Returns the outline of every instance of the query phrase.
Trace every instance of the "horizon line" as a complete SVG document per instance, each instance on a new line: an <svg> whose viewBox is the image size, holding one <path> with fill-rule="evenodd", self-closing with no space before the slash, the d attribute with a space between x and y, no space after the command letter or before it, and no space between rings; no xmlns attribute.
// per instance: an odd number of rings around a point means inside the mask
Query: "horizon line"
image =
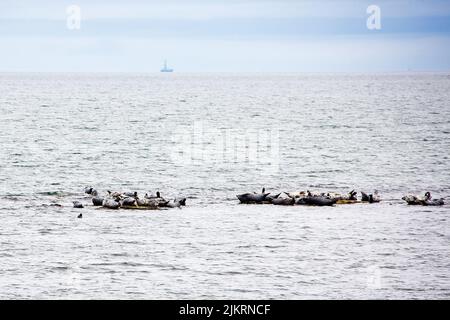
<svg viewBox="0 0 450 320"><path fill-rule="evenodd" d="M169 74L206 74L210 73L241 74L258 74L262 73L267 74L329 74L337 73L342 74L375 74L398 73L450 73L450 69L428 70L385 70L375 71L371 70L351 71L289 71L218 71L174 71ZM99 71L68 71L64 70L58 71L28 70L29 71L21 70L0 70L0 74L13 73L29 73L52 74L59 74L63 73L74 74L87 74L85 73L94 74L166 74L160 71L109 71L105 70Z"/></svg>

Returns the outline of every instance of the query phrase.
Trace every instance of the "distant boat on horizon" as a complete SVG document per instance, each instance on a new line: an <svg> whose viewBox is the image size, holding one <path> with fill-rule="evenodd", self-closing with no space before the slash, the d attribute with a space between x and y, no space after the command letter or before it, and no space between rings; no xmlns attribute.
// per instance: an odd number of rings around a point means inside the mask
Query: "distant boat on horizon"
<svg viewBox="0 0 450 320"><path fill-rule="evenodd" d="M168 68L167 65L167 60L164 61L164 67L159 71L162 72L172 72L175 71L171 68Z"/></svg>

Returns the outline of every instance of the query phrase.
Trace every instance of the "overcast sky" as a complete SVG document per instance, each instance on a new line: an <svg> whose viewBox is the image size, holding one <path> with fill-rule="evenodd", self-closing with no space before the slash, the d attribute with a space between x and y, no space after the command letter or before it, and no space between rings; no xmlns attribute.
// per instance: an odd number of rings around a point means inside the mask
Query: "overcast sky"
<svg viewBox="0 0 450 320"><path fill-rule="evenodd" d="M436 0L405 0L379 1L351 0L344 1L276 0L209 0L121 1L117 0L47 1L0 0L0 71L85 71L158 72L165 58L177 72L306 72L425 71L450 71L450 1ZM381 8L381 30L369 30L366 25L368 16L367 7L374 4ZM68 29L66 8L70 5L77 5L81 10L80 29Z"/></svg>

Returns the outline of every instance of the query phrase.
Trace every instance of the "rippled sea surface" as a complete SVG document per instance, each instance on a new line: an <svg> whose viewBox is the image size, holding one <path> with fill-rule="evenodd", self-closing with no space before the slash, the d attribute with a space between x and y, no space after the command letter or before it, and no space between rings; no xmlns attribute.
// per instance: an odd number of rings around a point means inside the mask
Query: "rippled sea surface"
<svg viewBox="0 0 450 320"><path fill-rule="evenodd" d="M76 299L80 298L159 299L207 298L270 299L339 299L450 298L450 207L407 207L400 198L407 193L422 194L427 191L450 202L450 74L165 74L0 74L0 299ZM346 192L354 188L368 192L378 189L384 200L381 204L342 205L326 208L295 206L239 205L235 194L258 191L263 187L272 192L303 190ZM110 211L87 206L91 199L83 194L85 185L93 185L103 194L107 189L146 192L159 190L168 198L183 195L189 199L185 208L156 211ZM84 209L71 208L75 199L87 205Z"/></svg>

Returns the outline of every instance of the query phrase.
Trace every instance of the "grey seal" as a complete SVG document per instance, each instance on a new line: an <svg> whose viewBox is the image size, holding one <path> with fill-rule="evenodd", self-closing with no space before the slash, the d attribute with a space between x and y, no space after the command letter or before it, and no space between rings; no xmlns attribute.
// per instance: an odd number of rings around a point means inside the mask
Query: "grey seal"
<svg viewBox="0 0 450 320"><path fill-rule="evenodd" d="M109 190L107 190L108 196L112 197L113 198L122 198L122 194L118 192L113 192Z"/></svg>
<svg viewBox="0 0 450 320"><path fill-rule="evenodd" d="M361 197L362 195L361 201L363 202L376 203L381 201L381 197L380 197L378 192L376 189L373 194L369 194L369 195L364 192L361 191Z"/></svg>
<svg viewBox="0 0 450 320"><path fill-rule="evenodd" d="M288 198L279 198L273 199L271 203L275 205L294 205L295 203L295 198L290 198L290 197Z"/></svg>
<svg viewBox="0 0 450 320"><path fill-rule="evenodd" d="M265 201L270 202L268 203L272 203L273 200L278 198L281 194L282 193L274 194L271 193L266 197ZM286 194L290 197L290 196L287 192Z"/></svg>
<svg viewBox="0 0 450 320"><path fill-rule="evenodd" d="M407 195L403 197L402 196L402 200L404 200L409 205L423 205L423 200L413 195Z"/></svg>
<svg viewBox="0 0 450 320"><path fill-rule="evenodd" d="M402 196L402 200L406 201L408 205L412 205L433 206L441 206L445 204L444 199L432 199L431 193L430 192L426 192L423 198L420 198L416 196L412 195L407 195L403 197Z"/></svg>
<svg viewBox="0 0 450 320"><path fill-rule="evenodd" d="M261 193L257 194L258 193L246 193L238 195L235 196L240 200L241 203L262 203L266 200L267 196L271 193L266 193L265 190L265 188L263 188Z"/></svg>
<svg viewBox="0 0 450 320"><path fill-rule="evenodd" d="M423 205L428 206L440 206L444 205L444 199L432 199L431 193L430 192L426 192L425 195L423 202Z"/></svg>
<svg viewBox="0 0 450 320"><path fill-rule="evenodd" d="M73 201L73 207L76 208L84 208L84 206L78 201Z"/></svg>
<svg viewBox="0 0 450 320"><path fill-rule="evenodd" d="M294 205L295 203L295 199L294 197L290 197L287 193L281 193L283 194L279 194L275 197L272 197L268 198L269 202L275 205Z"/></svg>
<svg viewBox="0 0 450 320"><path fill-rule="evenodd" d="M161 198L161 195L159 191L158 192L157 190L156 195L146 193L144 197L145 198L150 199Z"/></svg>
<svg viewBox="0 0 450 320"><path fill-rule="evenodd" d="M162 197L160 192L158 190L156 193L156 196L147 194L143 197L146 199L154 201L160 207L166 207L169 202Z"/></svg>
<svg viewBox="0 0 450 320"><path fill-rule="evenodd" d="M181 208L181 204L180 202L175 200L170 200L172 201L169 201L163 206L171 208L177 208L175 207Z"/></svg>
<svg viewBox="0 0 450 320"><path fill-rule="evenodd" d="M184 197L178 197L174 199L175 202L179 202L181 206L186 206L186 198Z"/></svg>
<svg viewBox="0 0 450 320"><path fill-rule="evenodd" d="M87 194L94 196L98 196L98 191L96 190L91 186L87 187L85 187L84 192Z"/></svg>
<svg viewBox="0 0 450 320"><path fill-rule="evenodd" d="M130 197L126 197L128 198L125 198L120 202L121 206L137 206L137 203L136 198Z"/></svg>
<svg viewBox="0 0 450 320"><path fill-rule="evenodd" d="M328 193L327 196L331 199L336 199L337 201L342 200L347 200L356 201L357 199L357 193L354 189L347 194L345 195L341 195L330 193Z"/></svg>
<svg viewBox="0 0 450 320"><path fill-rule="evenodd" d="M126 192L122 194L126 197L132 197L137 198L138 196L137 192Z"/></svg>
<svg viewBox="0 0 450 320"><path fill-rule="evenodd" d="M330 198L325 196L319 195L321 196L312 195L308 191L308 195L306 197L300 198L296 201L296 204L299 205L321 206L333 206L338 200L335 198Z"/></svg>
<svg viewBox="0 0 450 320"><path fill-rule="evenodd" d="M93 197L92 200L94 206L102 206L104 198L98 197Z"/></svg>
<svg viewBox="0 0 450 320"><path fill-rule="evenodd" d="M110 209L118 209L120 207L120 203L119 202L117 198L117 200L113 199L104 199L102 205L104 207Z"/></svg>
<svg viewBox="0 0 450 320"><path fill-rule="evenodd" d="M137 200L136 198L137 205L142 207L157 208L159 203L153 199L145 199L147 198L142 199L138 198Z"/></svg>

